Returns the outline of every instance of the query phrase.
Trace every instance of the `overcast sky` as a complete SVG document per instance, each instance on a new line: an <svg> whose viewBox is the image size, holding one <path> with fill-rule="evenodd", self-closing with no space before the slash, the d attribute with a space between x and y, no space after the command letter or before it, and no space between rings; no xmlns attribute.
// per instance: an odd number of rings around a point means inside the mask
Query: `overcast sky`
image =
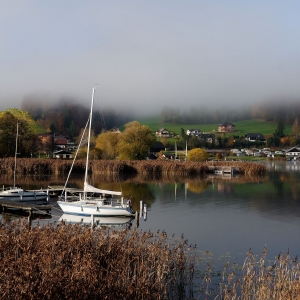
<svg viewBox="0 0 300 300"><path fill-rule="evenodd" d="M135 111L147 113L154 110L159 111L165 106L188 108L211 104L244 104L273 99L300 98L300 1L254 0L249 1L213 0L141 0L137 1L125 0L88 0L84 1L70 0L1 0L0 5L0 110L12 107L20 108L22 100L32 97L39 100L56 101L62 98L69 98L89 105L93 86L97 83L96 97L104 106L109 105L131 108Z"/></svg>

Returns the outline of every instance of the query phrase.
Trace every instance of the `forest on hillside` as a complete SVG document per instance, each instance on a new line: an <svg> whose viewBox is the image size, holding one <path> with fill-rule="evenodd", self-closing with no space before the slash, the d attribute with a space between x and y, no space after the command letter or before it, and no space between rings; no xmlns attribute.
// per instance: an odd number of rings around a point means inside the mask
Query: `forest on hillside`
<svg viewBox="0 0 300 300"><path fill-rule="evenodd" d="M292 125L296 118L300 119L300 101L283 101L272 101L241 107L235 107L228 105L221 105L215 109L208 108L204 106L194 107L184 111L173 107L164 107L161 112L162 121L165 122L179 124L208 124L228 122L233 122L255 118L263 120L267 122L276 122L281 121L286 125Z"/></svg>
<svg viewBox="0 0 300 300"><path fill-rule="evenodd" d="M61 101L58 103L45 103L39 102L28 99L22 103L21 109L28 112L39 125L49 133L58 133L62 135L70 137L71 139L78 136L80 132L86 125L90 111L90 109L81 104L66 100ZM100 133L104 131L109 130L115 127L119 127L132 120L133 116L125 111L118 112L113 109L97 110L93 110L93 126L94 134L98 135Z"/></svg>
<svg viewBox="0 0 300 300"><path fill-rule="evenodd" d="M174 107L164 107L161 111L161 117L163 122L178 124L208 124L228 122L235 122L254 118L263 120L269 122L274 122L278 123L279 119L284 125L292 125L298 117L300 120L300 101L271 101L240 107L220 104L218 108L213 109L201 105L184 110ZM90 108L79 103L75 103L69 100L63 100L58 103L51 103L39 102L35 100L27 99L22 103L21 109L28 112L33 118L46 132L53 133L55 132L72 138L77 137L85 126L89 115ZM107 108L104 110L94 109L93 116L93 128L96 135L102 132L113 128L122 126L127 123L134 120L133 112L119 111Z"/></svg>

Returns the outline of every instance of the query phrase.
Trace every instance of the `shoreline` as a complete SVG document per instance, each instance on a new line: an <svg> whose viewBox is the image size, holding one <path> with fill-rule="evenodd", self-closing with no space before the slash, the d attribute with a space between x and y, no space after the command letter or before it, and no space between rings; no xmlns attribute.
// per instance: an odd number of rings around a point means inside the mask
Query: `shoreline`
<svg viewBox="0 0 300 300"><path fill-rule="evenodd" d="M89 172L92 174L99 174L106 175L115 174L119 175L126 174L147 174L163 176L170 175L179 175L184 176L213 174L217 168L233 168L232 172L244 175L265 175L267 172L267 168L265 165L254 162L232 161L213 161L199 162L185 161L187 162L159 160L154 161L150 160L131 161L109 160L94 160L89 162ZM51 175L56 174L68 174L74 160L51 159L31 158L19 158L16 171L16 174L29 175L47 174ZM14 158L10 158L0 158L0 164L1 168L0 173L9 175L14 173ZM72 172L77 173L81 173L85 171L85 159L75 161Z"/></svg>

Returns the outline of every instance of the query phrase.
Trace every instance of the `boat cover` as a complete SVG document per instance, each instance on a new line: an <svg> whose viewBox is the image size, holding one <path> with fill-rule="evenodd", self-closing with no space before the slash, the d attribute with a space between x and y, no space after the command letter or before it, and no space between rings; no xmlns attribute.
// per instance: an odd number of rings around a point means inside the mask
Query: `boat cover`
<svg viewBox="0 0 300 300"><path fill-rule="evenodd" d="M99 189L95 187L94 187L91 185L86 181L84 183L84 192L89 192L100 193L104 194L117 195L121 196L122 194L122 192L114 191Z"/></svg>

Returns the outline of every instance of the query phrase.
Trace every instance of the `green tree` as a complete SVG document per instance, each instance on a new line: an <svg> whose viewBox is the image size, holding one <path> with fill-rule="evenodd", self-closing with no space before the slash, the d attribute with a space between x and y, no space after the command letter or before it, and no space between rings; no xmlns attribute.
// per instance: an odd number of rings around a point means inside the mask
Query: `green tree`
<svg viewBox="0 0 300 300"><path fill-rule="evenodd" d="M124 132L120 136L120 140L118 144L119 159L130 160L140 160L145 159L148 153L151 146L156 140L151 131L146 125L142 125L136 121L126 123Z"/></svg>
<svg viewBox="0 0 300 300"><path fill-rule="evenodd" d="M201 146L201 142L199 138L195 136L191 136L188 140L188 148L191 149L196 148Z"/></svg>
<svg viewBox="0 0 300 300"><path fill-rule="evenodd" d="M188 152L187 159L189 161L206 161L208 159L209 155L206 151L200 148L197 148L193 149Z"/></svg>
<svg viewBox="0 0 300 300"><path fill-rule="evenodd" d="M32 134L36 134L37 132L37 127L36 123L30 114L26 111L21 110L14 108L10 108L5 111L0 112L0 117L1 119L2 115L9 112L10 113L20 122L18 123L26 124L23 126L26 126L28 132Z"/></svg>
<svg viewBox="0 0 300 300"><path fill-rule="evenodd" d="M15 109L9 109L0 113L0 156L11 157L15 155L16 140L17 128L17 122L18 124L18 152L21 154L19 155L25 157L29 157L34 153L37 143L36 128L36 124L35 122L28 113Z"/></svg>
<svg viewBox="0 0 300 300"><path fill-rule="evenodd" d="M0 156L3 157L3 156L7 157L14 156L15 151L16 141L17 124L18 120L9 112L5 112L0 114Z"/></svg>
<svg viewBox="0 0 300 300"><path fill-rule="evenodd" d="M293 134L296 138L297 139L300 134L300 125L299 120L300 119L296 118L293 124L292 128L292 132Z"/></svg>
<svg viewBox="0 0 300 300"><path fill-rule="evenodd" d="M274 137L279 138L280 138L284 137L284 133L285 127L283 122L282 119L279 119L277 127L274 134Z"/></svg>

